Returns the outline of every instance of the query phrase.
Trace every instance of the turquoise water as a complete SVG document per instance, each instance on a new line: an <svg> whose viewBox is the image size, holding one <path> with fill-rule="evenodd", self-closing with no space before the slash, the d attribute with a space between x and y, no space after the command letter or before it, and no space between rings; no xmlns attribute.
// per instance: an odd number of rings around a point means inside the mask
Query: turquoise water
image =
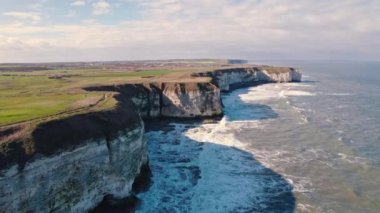
<svg viewBox="0 0 380 213"><path fill-rule="evenodd" d="M142 202L138 212L380 212L380 63L366 62L267 62L262 63L277 65L289 65L302 68L304 76L302 83L267 84L255 87L237 90L223 96L225 115L221 121L205 124L171 124L174 130L149 132L147 136L153 183L149 191L138 195Z"/></svg>

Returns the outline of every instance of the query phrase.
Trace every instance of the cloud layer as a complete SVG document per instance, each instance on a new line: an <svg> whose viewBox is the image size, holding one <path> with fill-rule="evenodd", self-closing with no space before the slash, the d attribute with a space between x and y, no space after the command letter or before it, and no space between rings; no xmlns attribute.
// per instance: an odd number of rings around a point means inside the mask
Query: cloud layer
<svg viewBox="0 0 380 213"><path fill-rule="evenodd" d="M74 6L82 6L86 5L86 2L83 0L76 0L72 2L71 5Z"/></svg>
<svg viewBox="0 0 380 213"><path fill-rule="evenodd" d="M16 19L28 20L32 22L32 23L36 23L40 21L42 19L40 15L38 13L28 12L22 12L11 11L3 13L4 16L8 16L12 17Z"/></svg>
<svg viewBox="0 0 380 213"><path fill-rule="evenodd" d="M14 19L0 25L0 61L63 61L145 59L178 58L235 58L258 59L359 59L380 60L380 50L380 0L350 0L330 2L326 0L312 1L290 0L264 0L260 1L226 0L194 0L190 1L170 0L117 0L111 1L97 0L67 2L69 9L82 7L71 14L82 14L71 23L45 21L36 11L8 11L1 14Z"/></svg>
<svg viewBox="0 0 380 213"><path fill-rule="evenodd" d="M111 12L111 5L107 2L103 0L99 0L101 1L98 1L94 3L93 4L93 14L96 15L100 15L107 14Z"/></svg>

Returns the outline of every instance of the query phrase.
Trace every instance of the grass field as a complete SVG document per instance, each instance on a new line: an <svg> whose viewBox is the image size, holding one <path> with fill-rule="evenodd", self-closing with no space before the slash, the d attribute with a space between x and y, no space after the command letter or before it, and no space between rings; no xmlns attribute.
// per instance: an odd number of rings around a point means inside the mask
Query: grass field
<svg viewBox="0 0 380 213"><path fill-rule="evenodd" d="M21 72L14 72L10 71L6 72L0 72L0 126L21 122L56 114L62 112L74 112L78 109L94 106L103 100L105 93L84 91L82 88L88 86L121 83L129 80L150 77L162 76L174 72L170 70L154 70L132 71L115 71L96 69L62 69L60 70L48 70ZM116 101L106 100L108 103L103 103L97 108L102 108L112 107Z"/></svg>

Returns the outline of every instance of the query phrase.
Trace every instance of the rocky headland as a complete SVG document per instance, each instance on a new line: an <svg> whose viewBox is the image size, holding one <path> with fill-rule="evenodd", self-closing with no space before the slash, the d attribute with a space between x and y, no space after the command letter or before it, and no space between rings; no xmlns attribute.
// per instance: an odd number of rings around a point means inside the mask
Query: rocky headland
<svg viewBox="0 0 380 213"><path fill-rule="evenodd" d="M144 123L154 119L177 118L199 118L219 116L223 114L221 98L221 93L230 91L236 88L244 87L266 83L283 82L296 82L301 81L301 74L297 69L262 66L243 66L241 67L194 72L187 77L192 81L170 81L160 80L112 85L89 86L83 89L90 91L109 91L118 102L114 108L97 112L90 112L35 124L23 124L6 127L0 130L0 212L82 212L91 210L108 197L120 199L132 196L138 185L143 185L149 175L147 149L147 142L144 138Z"/></svg>

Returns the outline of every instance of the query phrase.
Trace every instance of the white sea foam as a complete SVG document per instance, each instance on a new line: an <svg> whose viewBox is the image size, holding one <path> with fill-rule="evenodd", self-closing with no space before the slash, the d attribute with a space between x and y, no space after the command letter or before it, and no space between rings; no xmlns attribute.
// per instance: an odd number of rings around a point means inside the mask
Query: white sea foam
<svg viewBox="0 0 380 213"><path fill-rule="evenodd" d="M313 184L311 178L305 177L301 177L290 175L285 175L286 179L293 187L293 192L301 192L299 193L312 192L314 189Z"/></svg>
<svg viewBox="0 0 380 213"><path fill-rule="evenodd" d="M315 86L307 83L286 83L283 85L290 87L313 87Z"/></svg>
<svg viewBox="0 0 380 213"><path fill-rule="evenodd" d="M343 153L337 153L337 156L343 161L347 163L354 164L359 164L363 166L370 166L371 164L371 162L367 159L365 158L352 155L350 155Z"/></svg>
<svg viewBox="0 0 380 213"><path fill-rule="evenodd" d="M242 94L239 95L239 97L243 102L250 103L271 100L275 100L281 98L285 98L293 96L314 96L317 94L301 90L298 89L302 89L304 87L310 87L312 86L307 84L293 83L286 83L284 84L271 84L263 85L256 87L254 87L248 90L248 93ZM297 89L299 90L294 90L295 88L299 88Z"/></svg>
<svg viewBox="0 0 380 213"><path fill-rule="evenodd" d="M290 102L286 102L300 115L299 117L300 121L299 123L302 124L307 124L309 122L309 118L305 115L305 111L310 111L305 109L304 109L300 107L297 107L293 105L292 106Z"/></svg>
<svg viewBox="0 0 380 213"><path fill-rule="evenodd" d="M297 205L297 209L299 212L308 213L323 212L321 208L315 207L308 204L306 204L298 203Z"/></svg>
<svg viewBox="0 0 380 213"><path fill-rule="evenodd" d="M202 142L209 142L226 146L243 148L245 145L235 138L234 132L232 128L233 126L238 129L241 124L245 125L247 123L245 122L234 122L230 124L229 125L224 117L222 121L222 122L218 124L207 124L200 126L201 127L191 129L186 132L185 131L185 135L191 139Z"/></svg>
<svg viewBox="0 0 380 213"><path fill-rule="evenodd" d="M315 96L315 94L313 93L308 92L299 90L285 90L280 92L281 94L281 96L286 96L284 97L291 96Z"/></svg>
<svg viewBox="0 0 380 213"><path fill-rule="evenodd" d="M244 94L240 94L239 96L242 101L247 102L263 101L273 99L279 98L278 92L276 91L276 87L272 85L264 85L256 87L250 89L248 93Z"/></svg>

